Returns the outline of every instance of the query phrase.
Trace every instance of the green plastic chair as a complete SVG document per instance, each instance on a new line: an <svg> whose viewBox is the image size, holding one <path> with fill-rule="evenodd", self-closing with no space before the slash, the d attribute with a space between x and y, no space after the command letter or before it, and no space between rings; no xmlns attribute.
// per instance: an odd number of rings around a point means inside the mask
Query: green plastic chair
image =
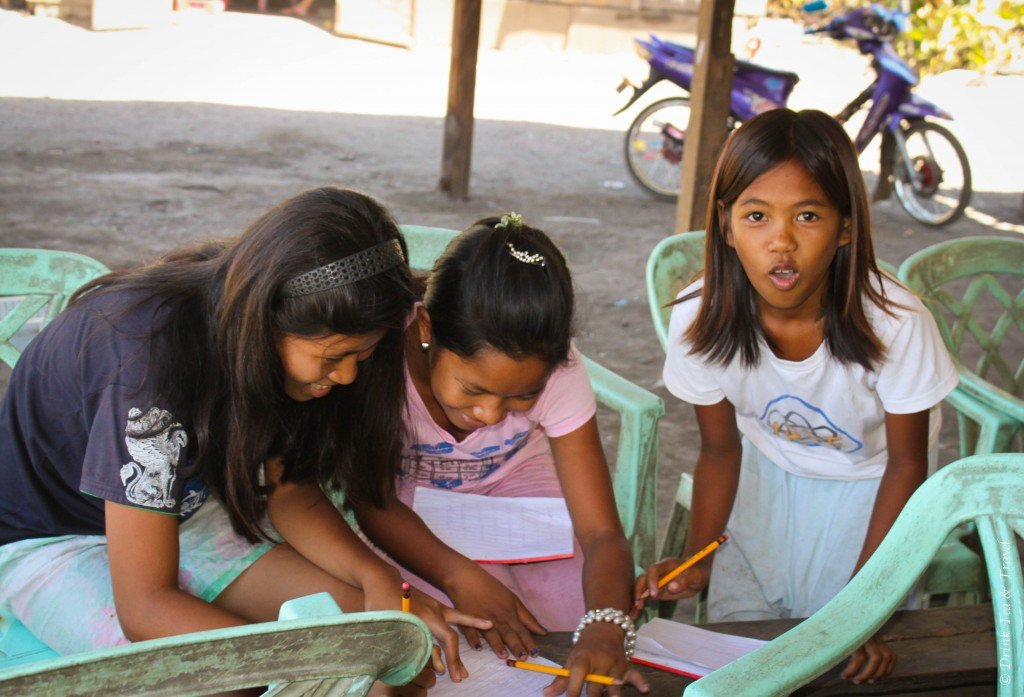
<svg viewBox="0 0 1024 697"><path fill-rule="evenodd" d="M702 272L705 250L705 232L701 230L672 235L660 241L648 257L646 268L646 282L649 308L654 329L663 350L667 352L669 323L672 308L668 304ZM693 479L691 473L681 472L673 506L667 526L661 550L661 557L678 556L684 548L690 520L690 511L692 503ZM703 589L696 599L694 623L701 624L706 621L707 589ZM668 619L673 616L677 603L673 601L662 601L658 603L658 616Z"/></svg>
<svg viewBox="0 0 1024 697"><path fill-rule="evenodd" d="M705 231L693 231L670 236L659 242L649 256L646 269L646 278L649 306L655 330L663 349L667 348L669 322L672 308L667 305L702 272L705 250ZM960 536L954 536L941 549L926 571L922 592L927 596L948 595L950 604L978 602L985 586L982 564L978 556L960 541ZM682 472L662 547L662 556L677 556L685 545L689 522L693 485L692 475ZM698 596L695 611L695 624L706 622L706 589ZM676 602L664 601L659 604L659 616L669 618L674 614ZM877 260L881 269L895 276L897 269L883 260Z"/></svg>
<svg viewBox="0 0 1024 697"><path fill-rule="evenodd" d="M1020 450L1013 447L1014 438L1024 424L1024 238L969 237L936 244L919 251L904 261L899 270L900 279L920 295L934 316L947 347L957 362L960 384L948 399L957 408L960 431L961 455ZM980 315L993 305L999 314L986 322ZM979 355L972 368L967 365L974 351Z"/></svg>
<svg viewBox="0 0 1024 697"><path fill-rule="evenodd" d="M432 641L425 624L412 614L392 611L343 614L328 593L294 599L282 605L282 620L137 642L112 649L26 662L10 668L0 659L0 696L89 696L103 694L181 697L270 685L265 695L331 695L358 697L366 694L377 678L390 685L403 685L417 675L430 656ZM6 635L0 638L0 647L9 648Z"/></svg>
<svg viewBox="0 0 1024 697"><path fill-rule="evenodd" d="M1024 579L1016 543L1024 531L1024 454L991 454L966 457L939 470L914 493L880 546L856 576L828 604L793 629L754 652L722 668L685 688L684 697L765 697L788 694L839 663L881 627L895 611L951 531L967 521L973 521L979 531L990 583L997 636L995 643L998 671L996 682L998 697L1018 697L1024 693Z"/></svg>
<svg viewBox="0 0 1024 697"><path fill-rule="evenodd" d="M617 508L626 536L630 541L635 563L643 567L655 561L657 516L656 510L658 436L658 423L664 412L664 404L660 398L588 358L583 358L599 403L620 415L620 427L613 479ZM448 243L459 232L443 228L403 225L402 230L409 248L410 264L414 269L429 270Z"/></svg>
<svg viewBox="0 0 1024 697"><path fill-rule="evenodd" d="M83 255L67 252L37 249L0 248L0 359L13 368L28 340L66 307L70 295L84 283L110 271L102 263Z"/></svg>

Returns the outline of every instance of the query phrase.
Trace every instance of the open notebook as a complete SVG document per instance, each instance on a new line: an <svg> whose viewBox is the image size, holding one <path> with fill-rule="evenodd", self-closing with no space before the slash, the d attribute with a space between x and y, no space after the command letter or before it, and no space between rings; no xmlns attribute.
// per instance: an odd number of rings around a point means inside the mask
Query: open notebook
<svg viewBox="0 0 1024 697"><path fill-rule="evenodd" d="M766 643L765 641L711 631L694 626L657 618L652 620L639 629L635 653L631 660L637 663L696 678L702 677L738 658L750 653Z"/></svg>
<svg viewBox="0 0 1024 697"><path fill-rule="evenodd" d="M573 557L573 538L572 525L564 500L560 498L520 497L492 497L419 487L414 492L413 508L435 535L456 551L479 563L524 563Z"/></svg>
<svg viewBox="0 0 1024 697"><path fill-rule="evenodd" d="M486 644L484 649L477 651L470 648L465 638L460 635L460 655L470 674L469 678L459 683L454 683L445 675L438 675L436 686L429 690L430 697L474 697L506 695L520 697L541 697L543 689L554 680L554 676L508 667L502 659L497 658ZM529 661L557 668L557 664L541 657L532 657Z"/></svg>

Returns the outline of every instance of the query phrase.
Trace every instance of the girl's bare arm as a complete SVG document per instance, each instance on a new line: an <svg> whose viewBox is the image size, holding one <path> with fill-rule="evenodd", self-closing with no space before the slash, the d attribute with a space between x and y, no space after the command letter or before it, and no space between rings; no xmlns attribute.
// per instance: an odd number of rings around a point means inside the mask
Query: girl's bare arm
<svg viewBox="0 0 1024 697"><path fill-rule="evenodd" d="M436 586L447 592L455 579L478 565L448 546L433 533L421 518L391 492L386 499L384 507L358 506L355 511L361 528L372 541L399 563Z"/></svg>
<svg viewBox="0 0 1024 697"><path fill-rule="evenodd" d="M684 559L695 553L720 536L726 527L735 498L738 485L742 447L733 405L726 399L712 405L693 405L702 441L694 473L694 487L691 508L690 524L684 549L678 551L679 557L666 559L653 566L637 580L634 591L638 597L646 590L653 597L664 599L677 599L692 596L709 583L713 553L663 588L657 589L658 579L673 569Z"/></svg>
<svg viewBox="0 0 1024 697"><path fill-rule="evenodd" d="M334 577L362 590L367 610L399 609L401 604L401 578L397 569L379 557L360 539L317 485L281 481L282 464L279 459L267 462L267 478L274 486L268 501L268 511L271 521L286 542L305 558ZM442 670L446 663L452 679L458 681L469 675L459 657L458 639L449 622L488 629L491 623L446 607L424 595L416 594L411 611L423 620L442 646L446 657L445 664L435 659L435 669Z"/></svg>
<svg viewBox="0 0 1024 697"><path fill-rule="evenodd" d="M477 648L482 646L481 635L498 657L506 658L509 650L514 656L524 656L535 651L537 647L533 635L545 633L544 629L515 594L471 560L452 549L434 535L421 518L392 493L380 510L367 505L356 509L360 525L369 538L396 561L444 591L459 610L491 620L493 627L483 632L467 627L464 631L470 644Z"/></svg>
<svg viewBox="0 0 1024 697"><path fill-rule="evenodd" d="M598 432L595 416L575 431L550 440L560 484L572 521L574 531L584 554L583 588L587 606L591 608L613 607L627 609L631 600L632 556L621 525L615 503L611 479Z"/></svg>
<svg viewBox="0 0 1024 697"><path fill-rule="evenodd" d="M615 608L627 613L632 599L633 558L618 516L611 479L598 432L595 416L575 431L550 440L558 477L584 558L582 585L587 609ZM646 693L648 687L644 678L627 663L623 648L624 630L611 622L594 622L584 630L566 661L571 677L556 679L544 694L560 694L564 689L570 695L582 694L585 674L596 673L620 678Z"/></svg>
<svg viewBox="0 0 1024 697"><path fill-rule="evenodd" d="M861 553L854 571L859 570L875 550L889 530L908 499L927 476L927 462L929 419L929 410L912 414L886 414L886 434L889 459L878 490Z"/></svg>
<svg viewBox="0 0 1024 697"><path fill-rule="evenodd" d="M105 505L105 525L113 591L118 618L126 636L131 642L246 624L244 619L193 596L178 587L179 550L179 522L177 516L165 514L107 501Z"/></svg>
<svg viewBox="0 0 1024 697"><path fill-rule="evenodd" d="M889 459L877 493L861 553L854 569L854 575L871 556L889 530L908 499L927 476L929 410L912 414L886 414L886 434ZM866 681L872 683L890 674L896 665L896 655L877 635L871 638L854 652L841 674L842 678L849 679L856 684Z"/></svg>
<svg viewBox="0 0 1024 697"><path fill-rule="evenodd" d="M400 585L401 580L396 569L372 552L358 537L318 485L281 481L283 466L279 458L266 462L266 475L273 488L268 500L268 516L279 534L301 555L336 578L348 584L371 592L375 585Z"/></svg>

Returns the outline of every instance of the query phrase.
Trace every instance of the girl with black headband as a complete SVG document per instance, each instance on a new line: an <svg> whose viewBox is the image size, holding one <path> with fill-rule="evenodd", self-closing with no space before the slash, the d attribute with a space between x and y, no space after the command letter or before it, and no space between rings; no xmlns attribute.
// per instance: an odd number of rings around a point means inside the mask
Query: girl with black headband
<svg viewBox="0 0 1024 697"><path fill-rule="evenodd" d="M0 412L0 600L44 642L64 654L188 632L275 619L282 601L327 590L346 611L400 608L402 578L356 537L321 489L343 486L349 502L379 506L398 471L404 399L403 328L414 301L403 238L387 212L372 199L352 191L324 188L303 193L266 212L239 237L171 253L152 265L102 276L75 293L69 308L30 343L14 370ZM453 680L466 676L449 621L491 627L418 594L412 607L442 642ZM435 680L428 672L402 694L419 694Z"/></svg>

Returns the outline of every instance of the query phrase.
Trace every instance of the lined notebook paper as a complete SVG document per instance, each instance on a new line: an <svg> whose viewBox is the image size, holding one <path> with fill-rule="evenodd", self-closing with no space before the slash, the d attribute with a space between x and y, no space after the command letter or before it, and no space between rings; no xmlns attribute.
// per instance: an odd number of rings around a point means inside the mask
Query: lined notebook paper
<svg viewBox="0 0 1024 697"><path fill-rule="evenodd" d="M474 697L493 696L538 697L542 694L543 689L554 680L554 676L547 675L509 667L488 648L478 651L471 649L464 636L460 636L460 655L470 675L468 679L458 683L451 682L447 675L438 675L436 686L429 690L430 697L451 697L470 696ZM558 667L557 664L541 657L532 657L529 662Z"/></svg>
<svg viewBox="0 0 1024 697"><path fill-rule="evenodd" d="M480 563L523 563L573 557L573 538L572 525L564 500L559 498L521 497L495 497L418 487L414 494L413 510L422 518L431 531L449 546L469 558Z"/></svg>
<svg viewBox="0 0 1024 697"><path fill-rule="evenodd" d="M631 660L637 663L696 678L702 677L764 645L765 641L711 631L697 627L659 618L652 620L639 629L635 653Z"/></svg>

